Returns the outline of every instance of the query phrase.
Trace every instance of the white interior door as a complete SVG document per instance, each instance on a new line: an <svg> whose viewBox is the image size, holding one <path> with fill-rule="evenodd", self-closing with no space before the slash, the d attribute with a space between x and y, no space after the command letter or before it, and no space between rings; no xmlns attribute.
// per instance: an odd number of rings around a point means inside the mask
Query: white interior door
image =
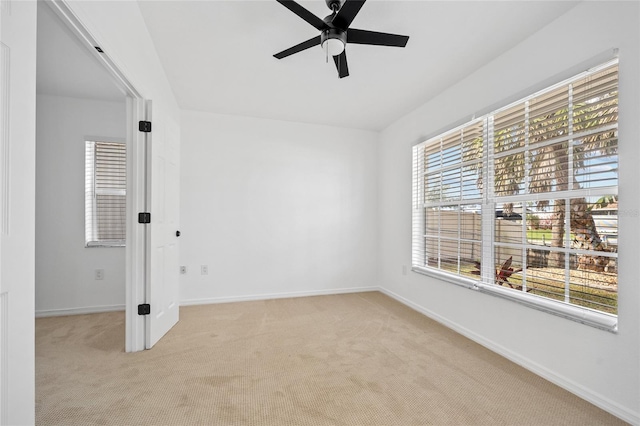
<svg viewBox="0 0 640 426"><path fill-rule="evenodd" d="M149 104L147 114L151 113L152 130L148 135L147 151L149 172L149 187L151 222L148 226L148 274L146 299L151 311L146 320L146 349L150 348L176 324L179 318L179 267L178 244L179 204L179 127L158 110L152 110Z"/></svg>
<svg viewBox="0 0 640 426"><path fill-rule="evenodd" d="M36 2L28 2L1 0L0 5L0 425L34 424L35 375L34 342L35 201L35 127L36 55Z"/></svg>

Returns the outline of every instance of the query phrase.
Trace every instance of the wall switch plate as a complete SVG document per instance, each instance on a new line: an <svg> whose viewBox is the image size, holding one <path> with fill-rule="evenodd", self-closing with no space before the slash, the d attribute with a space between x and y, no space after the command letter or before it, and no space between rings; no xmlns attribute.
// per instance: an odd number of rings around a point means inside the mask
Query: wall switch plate
<svg viewBox="0 0 640 426"><path fill-rule="evenodd" d="M402 268L402 275L407 275L407 269L408 271L407 265L403 265Z"/></svg>
<svg viewBox="0 0 640 426"><path fill-rule="evenodd" d="M201 275L208 275L208 266L206 265L201 265Z"/></svg>
<svg viewBox="0 0 640 426"><path fill-rule="evenodd" d="M186 274L187 272L187 267L185 266L180 266L180 274Z"/></svg>
<svg viewBox="0 0 640 426"><path fill-rule="evenodd" d="M95 272L95 280L103 280L104 278L104 270L102 269L96 269Z"/></svg>

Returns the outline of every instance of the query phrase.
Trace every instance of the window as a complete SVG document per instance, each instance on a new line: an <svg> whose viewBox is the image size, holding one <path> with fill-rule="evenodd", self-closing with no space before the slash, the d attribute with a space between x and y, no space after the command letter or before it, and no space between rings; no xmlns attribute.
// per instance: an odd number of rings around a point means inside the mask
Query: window
<svg viewBox="0 0 640 426"><path fill-rule="evenodd" d="M91 141L87 141L85 147L85 247L116 247L125 245L126 225L126 150L125 143Z"/></svg>
<svg viewBox="0 0 640 426"><path fill-rule="evenodd" d="M412 266L415 271L430 274L476 289L489 292L605 329L615 330L617 326L618 190L618 70L616 60L579 75L417 145L413 150L413 227Z"/></svg>

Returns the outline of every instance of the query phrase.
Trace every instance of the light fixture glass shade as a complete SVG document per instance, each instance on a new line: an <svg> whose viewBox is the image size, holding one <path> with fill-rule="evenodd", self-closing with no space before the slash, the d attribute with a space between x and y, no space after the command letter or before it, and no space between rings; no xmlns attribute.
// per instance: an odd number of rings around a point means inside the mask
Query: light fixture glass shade
<svg viewBox="0 0 640 426"><path fill-rule="evenodd" d="M343 41L337 38L328 38L322 43L322 47L329 55L334 56L338 56L344 51L345 47Z"/></svg>

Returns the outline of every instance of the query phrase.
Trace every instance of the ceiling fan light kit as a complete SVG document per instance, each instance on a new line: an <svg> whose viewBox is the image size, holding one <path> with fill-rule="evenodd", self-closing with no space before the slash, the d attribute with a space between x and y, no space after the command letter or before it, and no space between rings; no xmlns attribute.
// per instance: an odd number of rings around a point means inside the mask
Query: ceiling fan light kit
<svg viewBox="0 0 640 426"><path fill-rule="evenodd" d="M331 56L337 56L341 54L345 50L345 46L347 42L346 32L335 28L329 28L331 29L323 30L321 37L321 45L324 50Z"/></svg>
<svg viewBox="0 0 640 426"><path fill-rule="evenodd" d="M275 0L320 31L320 35L312 38L274 55L278 60L320 44L327 56L333 56L338 73L340 79L349 75L345 48L347 43L397 47L405 47L410 37L401 35L349 28L351 23L367 0L324 0L332 13L323 19L316 16L299 4L292 0Z"/></svg>

